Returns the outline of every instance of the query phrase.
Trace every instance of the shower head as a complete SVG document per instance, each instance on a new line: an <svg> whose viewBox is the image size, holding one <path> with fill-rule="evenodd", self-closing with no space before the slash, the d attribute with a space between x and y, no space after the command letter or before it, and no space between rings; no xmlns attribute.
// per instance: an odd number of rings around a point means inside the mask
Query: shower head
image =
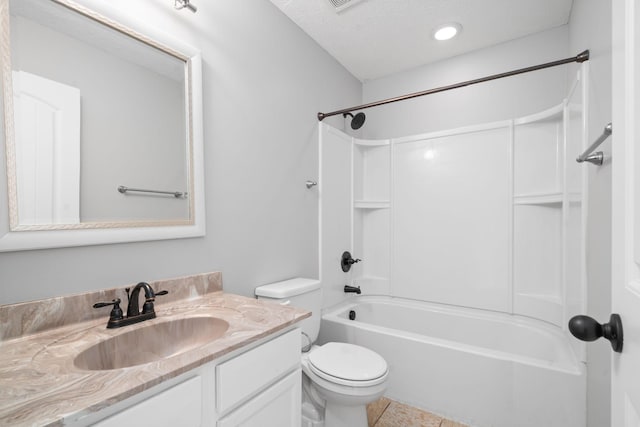
<svg viewBox="0 0 640 427"><path fill-rule="evenodd" d="M351 127L354 131L355 130L359 129L364 124L366 117L364 113L360 112L361 113L357 113L354 117L354 115L350 113L343 113L343 117L345 117L350 116L352 119L351 123Z"/></svg>

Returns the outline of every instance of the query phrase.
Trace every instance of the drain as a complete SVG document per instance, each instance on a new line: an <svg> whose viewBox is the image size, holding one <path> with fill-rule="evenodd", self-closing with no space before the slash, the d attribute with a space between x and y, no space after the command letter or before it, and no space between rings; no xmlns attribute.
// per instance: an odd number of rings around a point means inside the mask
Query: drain
<svg viewBox="0 0 640 427"><path fill-rule="evenodd" d="M349 319L351 320L355 320L356 318L356 312L354 310L350 310L349 315Z"/></svg>

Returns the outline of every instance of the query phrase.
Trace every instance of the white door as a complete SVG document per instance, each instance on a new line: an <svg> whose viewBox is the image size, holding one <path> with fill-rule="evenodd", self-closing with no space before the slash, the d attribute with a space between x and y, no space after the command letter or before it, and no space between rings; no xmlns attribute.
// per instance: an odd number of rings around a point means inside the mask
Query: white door
<svg viewBox="0 0 640 427"><path fill-rule="evenodd" d="M13 71L15 126L16 169L18 192L18 224L25 225L73 224L79 222L80 174L80 93L79 89L23 71Z"/></svg>
<svg viewBox="0 0 640 427"><path fill-rule="evenodd" d="M640 176L640 98L640 4L635 0L612 1L613 47L613 116L612 165L613 175L612 194L613 198L612 217L612 312L621 314L624 333L624 345L621 353L614 353L612 357L612 427L640 427Z"/></svg>

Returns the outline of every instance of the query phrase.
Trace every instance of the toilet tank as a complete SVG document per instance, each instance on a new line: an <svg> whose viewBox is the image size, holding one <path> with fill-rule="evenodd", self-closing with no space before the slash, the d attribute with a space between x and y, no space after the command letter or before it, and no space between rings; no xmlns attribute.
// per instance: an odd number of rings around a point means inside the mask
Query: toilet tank
<svg viewBox="0 0 640 427"><path fill-rule="evenodd" d="M256 298L263 300L272 301L284 305L290 305L294 307L305 309L312 312L311 317L303 320L299 324L303 332L307 334L312 343L316 341L319 331L321 319L322 297L320 281L315 279L301 278L294 278L287 280L268 284L260 286L255 289Z"/></svg>

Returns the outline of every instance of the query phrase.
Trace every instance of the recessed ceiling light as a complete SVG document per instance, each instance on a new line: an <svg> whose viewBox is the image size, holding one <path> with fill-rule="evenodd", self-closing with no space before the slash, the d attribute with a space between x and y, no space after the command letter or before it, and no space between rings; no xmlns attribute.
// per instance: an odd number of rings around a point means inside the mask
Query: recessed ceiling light
<svg viewBox="0 0 640 427"><path fill-rule="evenodd" d="M439 41L443 41L451 39L457 35L461 31L462 27L459 23L449 23L439 27L434 30L433 35L434 39Z"/></svg>

